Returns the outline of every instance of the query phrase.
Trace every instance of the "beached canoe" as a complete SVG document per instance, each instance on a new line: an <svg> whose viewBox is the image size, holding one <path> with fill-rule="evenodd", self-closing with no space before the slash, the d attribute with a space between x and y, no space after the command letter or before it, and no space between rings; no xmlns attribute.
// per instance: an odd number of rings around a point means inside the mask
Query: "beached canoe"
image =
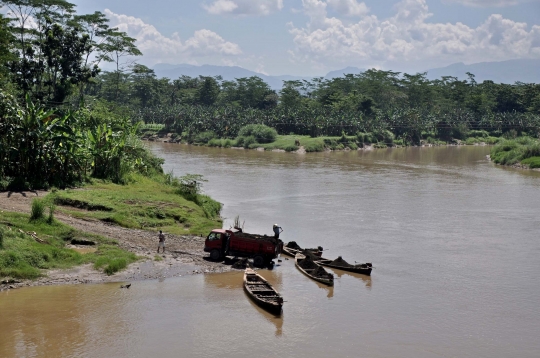
<svg viewBox="0 0 540 358"><path fill-rule="evenodd" d="M246 268L244 275L244 289L251 299L262 308L272 313L279 315L282 311L283 299L281 295L276 291L272 285L267 282L264 278L251 268Z"/></svg>
<svg viewBox="0 0 540 358"><path fill-rule="evenodd" d="M324 258L314 260L318 264L328 267L345 271L353 272L370 276L373 268L371 263L357 264L350 264L344 260L340 256L335 260L326 259Z"/></svg>
<svg viewBox="0 0 540 358"><path fill-rule="evenodd" d="M293 241L288 243L282 248L282 253L289 256L294 257L297 253L301 253L305 250L310 251L313 255L321 257L322 253L322 247L314 248L303 249L299 246L296 244L297 243Z"/></svg>
<svg viewBox="0 0 540 358"><path fill-rule="evenodd" d="M308 256L301 254L296 254L295 259L295 266L303 273L314 280L333 287L334 282L334 278L333 274L329 273L321 266L316 263Z"/></svg>

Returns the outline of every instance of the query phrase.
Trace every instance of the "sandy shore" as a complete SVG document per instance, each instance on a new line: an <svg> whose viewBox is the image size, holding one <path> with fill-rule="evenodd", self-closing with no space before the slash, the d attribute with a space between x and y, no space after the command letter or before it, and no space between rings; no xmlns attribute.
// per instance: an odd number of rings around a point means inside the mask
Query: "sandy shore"
<svg viewBox="0 0 540 358"><path fill-rule="evenodd" d="M160 253L156 261L158 239L157 232L124 228L97 220L83 220L59 213L55 215L56 219L78 230L96 234L117 240L120 247L142 257L139 261L129 265L127 269L110 276L94 269L91 263L65 270L48 270L43 272L44 276L36 280L0 281L0 291L25 286L113 282L123 282L146 279L155 279L212 272L223 272L231 270L231 263L219 263L208 260L208 254L203 251L205 237L195 236L182 236L166 234L166 250L165 254ZM29 213L32 199L45 196L48 192L40 191L26 192L0 192L0 217L2 211L20 212ZM71 246L76 250L84 247Z"/></svg>

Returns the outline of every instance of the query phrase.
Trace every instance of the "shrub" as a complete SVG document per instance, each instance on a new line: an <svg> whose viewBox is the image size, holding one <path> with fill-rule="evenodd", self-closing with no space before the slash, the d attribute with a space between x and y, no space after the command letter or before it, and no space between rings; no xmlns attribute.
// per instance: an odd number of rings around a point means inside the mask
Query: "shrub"
<svg viewBox="0 0 540 358"><path fill-rule="evenodd" d="M0 249L3 249L4 245L4 233L3 228L0 227Z"/></svg>
<svg viewBox="0 0 540 358"><path fill-rule="evenodd" d="M111 260L109 264L105 267L104 271L107 275L111 275L127 267L127 263L126 259L122 258L117 258L119 259L115 259Z"/></svg>
<svg viewBox="0 0 540 358"><path fill-rule="evenodd" d="M231 140L230 139L226 139L223 144L223 147L228 148L230 148L232 145L233 144Z"/></svg>
<svg viewBox="0 0 540 358"><path fill-rule="evenodd" d="M236 142L236 146L241 147L244 145L244 140L245 138L240 136L238 138L237 136Z"/></svg>
<svg viewBox="0 0 540 358"><path fill-rule="evenodd" d="M287 152L291 152L296 151L300 148L298 146L294 145L288 145L285 147L285 151Z"/></svg>
<svg viewBox="0 0 540 358"><path fill-rule="evenodd" d="M44 218L45 204L43 200L37 198L32 201L30 220L32 221L39 220L43 218Z"/></svg>
<svg viewBox="0 0 540 358"><path fill-rule="evenodd" d="M306 151L307 152L320 152L324 151L324 148L323 144L319 143L314 143L312 144L308 144L304 146L304 148Z"/></svg>
<svg viewBox="0 0 540 358"><path fill-rule="evenodd" d="M243 147L245 148L249 148L251 144L252 145L257 143L255 136L251 135L250 136L244 137L243 142Z"/></svg>
<svg viewBox="0 0 540 358"><path fill-rule="evenodd" d="M381 142L387 145L392 145L394 141L394 134L388 130L381 130L379 131L378 131L373 134L379 143L380 142Z"/></svg>
<svg viewBox="0 0 540 358"><path fill-rule="evenodd" d="M221 140L216 138L212 138L214 139L209 140L207 144L209 145L207 146L214 147L221 147Z"/></svg>
<svg viewBox="0 0 540 358"><path fill-rule="evenodd" d="M470 130L468 134L469 137L484 138L485 138L489 137L489 133L487 131L483 130Z"/></svg>
<svg viewBox="0 0 540 358"><path fill-rule="evenodd" d="M47 220L48 225L49 224L53 224L54 222L54 214L56 207L54 204L55 203L52 203L48 205L49 213Z"/></svg>
<svg viewBox="0 0 540 358"><path fill-rule="evenodd" d="M361 143L371 144L372 143L376 142L376 140L372 134L370 133L357 132L357 141Z"/></svg>
<svg viewBox="0 0 540 358"><path fill-rule="evenodd" d="M540 168L540 157L532 157L522 160L521 164L526 165L530 168L532 169L535 168ZM1 244L0 246L1 248Z"/></svg>
<svg viewBox="0 0 540 358"><path fill-rule="evenodd" d="M277 131L273 128L260 124L250 124L241 128L238 134L241 137L246 137L253 136L258 143L270 143L275 141L277 136Z"/></svg>
<svg viewBox="0 0 540 358"><path fill-rule="evenodd" d="M357 150L358 148L357 144L355 143L350 143L347 145L349 149L353 150Z"/></svg>
<svg viewBox="0 0 540 358"><path fill-rule="evenodd" d="M194 142L198 143L202 143L206 144L207 143L211 140L215 138L216 138L216 134L212 131L206 131L196 135L194 139Z"/></svg>

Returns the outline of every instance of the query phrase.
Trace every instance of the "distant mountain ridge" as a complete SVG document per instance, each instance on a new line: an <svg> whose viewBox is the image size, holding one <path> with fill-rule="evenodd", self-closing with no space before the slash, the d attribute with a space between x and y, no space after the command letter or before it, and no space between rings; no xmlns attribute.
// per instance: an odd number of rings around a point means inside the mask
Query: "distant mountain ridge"
<svg viewBox="0 0 540 358"><path fill-rule="evenodd" d="M497 62L487 62L472 64L457 63L444 67L427 70L427 76L430 80L439 79L443 76L452 76L462 80L468 79L467 72L474 74L476 81L480 83L486 80L491 80L497 83L508 83L512 84L518 81L528 83L540 83L540 60L521 59ZM172 79L177 79L183 75L191 77L206 76L221 76L225 80L233 80L237 78L257 76L264 80L272 89L279 91L282 87L283 81L298 80L310 80L315 77L323 77L327 79L342 77L346 74L358 74L366 70L355 67L347 67L343 69L329 72L324 76L305 77L289 75L273 76L267 75L236 66L227 66L205 65L200 66L184 64L175 65L169 64L156 64L153 69L158 77L166 77Z"/></svg>
<svg viewBox="0 0 540 358"><path fill-rule="evenodd" d="M480 83L486 80L490 80L496 83L507 83L512 84L516 82L533 83L540 83L540 60L530 59L520 59L497 62L485 62L466 65L463 63L457 63L441 68L437 68L429 70L427 76L430 80L439 79L443 76L452 76L462 80L469 78L466 73L469 72L475 75L475 80Z"/></svg>

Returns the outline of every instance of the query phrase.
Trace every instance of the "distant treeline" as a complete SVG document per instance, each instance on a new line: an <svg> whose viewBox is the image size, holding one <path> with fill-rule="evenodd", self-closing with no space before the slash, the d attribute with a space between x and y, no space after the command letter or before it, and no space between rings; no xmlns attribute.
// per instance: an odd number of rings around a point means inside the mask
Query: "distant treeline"
<svg viewBox="0 0 540 358"><path fill-rule="evenodd" d="M7 187L64 186L93 176L121 182L130 171L151 172L160 170L159 161L152 157L136 139L137 126L140 122L164 125L164 131L176 132L189 142L200 133L211 132L207 137L236 138L242 128L249 124L262 124L275 128L279 133L318 136L338 136L389 133L403 144L415 144L427 137L445 141L466 138L470 130L483 130L482 136L516 136L522 134L538 136L540 125L540 84L513 84L477 83L472 73L465 82L449 76L431 82L424 74L403 74L391 71L371 70L330 80L320 78L309 81L284 81L281 91L274 91L259 77L240 78L227 82L218 77L183 77L176 79L158 78L152 70L131 60L140 54L134 38L108 25L108 19L100 12L84 15L76 14L75 5L63 0L0 0L0 7L9 10L9 17L0 14L0 190ZM114 71L100 71L102 62L113 63Z"/></svg>
<svg viewBox="0 0 540 358"><path fill-rule="evenodd" d="M108 72L97 76L85 92L86 96L103 99L130 108L133 119L149 123L165 124L166 129L191 137L201 132L212 131L221 137L234 138L243 126L254 123L267 125L276 128L280 134L339 135L388 130L409 143L418 142L424 133L446 140L463 138L468 130L486 130L492 135L500 135L510 131L514 134L528 133L536 135L540 126L540 84L497 84L491 81L476 82L472 73L465 82L451 76L430 82L425 73L412 75L389 71L371 70L330 80L321 78L310 81L284 81L283 88L277 93L259 77L240 78L233 81L224 81L219 77L182 77L178 79L157 78L153 70L141 65L136 65L119 77L117 73Z"/></svg>

